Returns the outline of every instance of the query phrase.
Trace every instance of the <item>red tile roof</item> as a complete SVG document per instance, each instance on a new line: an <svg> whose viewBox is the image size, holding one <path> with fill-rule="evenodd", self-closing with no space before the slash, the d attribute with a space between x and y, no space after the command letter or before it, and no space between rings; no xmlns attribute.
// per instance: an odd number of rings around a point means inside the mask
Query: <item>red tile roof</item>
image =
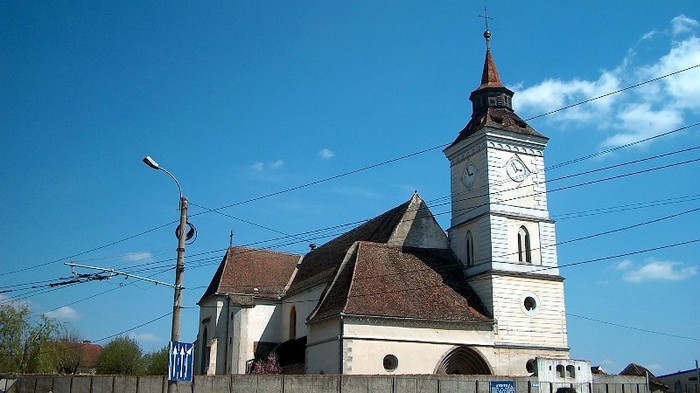
<svg viewBox="0 0 700 393"><path fill-rule="evenodd" d="M93 343L88 342L84 342L80 344L81 359L80 357L80 367L85 369L89 369L96 368L98 359L103 349L101 345Z"/></svg>
<svg viewBox="0 0 700 393"><path fill-rule="evenodd" d="M289 295L297 293L317 285L326 284L335 274L349 248L357 241L365 241L385 243L389 240L394 230L404 215L411 201L410 200L376 217L348 232L311 251L305 256L287 293Z"/></svg>
<svg viewBox="0 0 700 393"><path fill-rule="evenodd" d="M467 284L459 262L449 250L406 248L368 242L358 242L348 262L342 266L333 283L327 290L317 308L310 316L310 322L341 314L362 315L382 317L411 318L424 320L485 323L492 322L479 298Z"/></svg>
<svg viewBox="0 0 700 393"><path fill-rule="evenodd" d="M300 259L299 255L266 250L252 249L240 247L229 247L207 289L199 302L215 294L248 294L263 298L276 298L283 295L285 288L289 282Z"/></svg>

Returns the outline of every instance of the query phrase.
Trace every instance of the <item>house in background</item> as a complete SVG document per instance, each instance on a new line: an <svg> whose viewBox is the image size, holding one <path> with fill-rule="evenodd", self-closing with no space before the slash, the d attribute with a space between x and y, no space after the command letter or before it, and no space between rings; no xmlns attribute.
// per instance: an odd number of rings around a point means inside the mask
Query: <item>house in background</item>
<svg viewBox="0 0 700 393"><path fill-rule="evenodd" d="M659 379L650 371L646 368L640 365L634 363L630 363L624 370L620 372L620 375L635 376L639 376L646 377L648 381L649 385L649 390L651 393L660 392L666 392L670 389L664 382Z"/></svg>
<svg viewBox="0 0 700 393"><path fill-rule="evenodd" d="M669 392L680 393L700 393L700 385L698 382L698 377L700 377L700 370L696 368L665 375L663 375L656 378L669 387Z"/></svg>
<svg viewBox="0 0 700 393"><path fill-rule="evenodd" d="M487 46L480 86L471 93L472 115L467 125L444 151L450 165L445 174L451 185L451 226L445 232L417 192L410 199L302 256L230 246L199 303L200 311L195 370L203 374L249 373L255 360L262 360L272 348L287 372L350 374L483 374L525 376L540 372L569 382L584 383L591 378L589 362L569 360L563 280L558 271L554 222L548 216L543 153L548 139L524 122L512 109L513 92L502 85L489 45L490 32L484 32Z"/></svg>

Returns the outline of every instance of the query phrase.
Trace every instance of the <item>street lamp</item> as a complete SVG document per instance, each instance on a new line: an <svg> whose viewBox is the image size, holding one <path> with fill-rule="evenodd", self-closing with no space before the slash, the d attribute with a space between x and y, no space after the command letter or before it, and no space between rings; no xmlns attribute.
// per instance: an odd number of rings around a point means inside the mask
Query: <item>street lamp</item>
<svg viewBox="0 0 700 393"><path fill-rule="evenodd" d="M177 185L180 197L180 220L177 233L178 241L175 281L172 319L171 342L179 341L181 305L182 277L184 270L184 262L185 244L187 235L186 231L187 225L187 213L188 201L183 195L181 186L178 180L169 171L162 167L154 160L150 156L146 156L143 160L145 164L154 169L163 171L173 179Z"/></svg>

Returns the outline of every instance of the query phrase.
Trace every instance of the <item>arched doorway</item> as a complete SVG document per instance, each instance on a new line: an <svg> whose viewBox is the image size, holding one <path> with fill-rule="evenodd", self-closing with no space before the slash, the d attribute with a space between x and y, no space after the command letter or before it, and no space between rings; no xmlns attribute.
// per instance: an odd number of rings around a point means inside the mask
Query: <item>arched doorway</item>
<svg viewBox="0 0 700 393"><path fill-rule="evenodd" d="M445 354L437 365L435 373L440 374L480 375L491 375L492 371L486 360L476 351L470 348L464 346L460 346L452 349Z"/></svg>

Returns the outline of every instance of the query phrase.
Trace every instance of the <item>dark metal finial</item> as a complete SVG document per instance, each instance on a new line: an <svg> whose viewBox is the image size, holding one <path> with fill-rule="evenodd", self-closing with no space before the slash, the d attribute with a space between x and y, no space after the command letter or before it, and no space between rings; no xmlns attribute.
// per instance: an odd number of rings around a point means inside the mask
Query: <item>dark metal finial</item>
<svg viewBox="0 0 700 393"><path fill-rule="evenodd" d="M483 35L486 41L486 46L487 50L490 50L490 40L491 34L489 30L489 22L488 24L489 19L493 19L494 18L488 16L487 8L485 5L484 10L484 15L479 15L480 18L484 18L486 31L485 29Z"/></svg>

